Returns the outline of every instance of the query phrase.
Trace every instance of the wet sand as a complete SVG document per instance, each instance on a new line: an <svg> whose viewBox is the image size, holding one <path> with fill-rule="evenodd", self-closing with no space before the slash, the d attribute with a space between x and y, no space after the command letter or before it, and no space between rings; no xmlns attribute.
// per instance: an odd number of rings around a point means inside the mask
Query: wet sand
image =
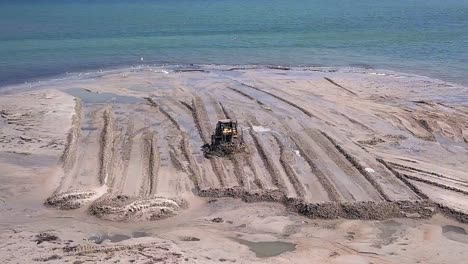
<svg viewBox="0 0 468 264"><path fill-rule="evenodd" d="M1 258L12 263L35 260L60 263L103 259L108 263L123 261L176 263L183 262L201 263L226 261L270 263L320 261L324 263L464 263L466 234L457 230L467 230L468 216L468 89L455 84L402 73L345 68L295 68L204 66L185 67L144 67L75 75L67 78L3 88L5 94L0 97L1 114L0 157L2 187L0 191ZM245 151L226 158L204 158L201 146L208 142L217 120L227 118L238 120L247 147Z"/></svg>

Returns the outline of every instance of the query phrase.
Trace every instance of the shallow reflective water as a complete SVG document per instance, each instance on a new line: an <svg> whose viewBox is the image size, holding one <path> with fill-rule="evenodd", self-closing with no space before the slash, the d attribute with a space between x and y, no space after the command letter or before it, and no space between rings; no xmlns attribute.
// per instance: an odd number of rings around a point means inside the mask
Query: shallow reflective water
<svg viewBox="0 0 468 264"><path fill-rule="evenodd" d="M288 242L278 241L255 242L237 238L233 238L233 240L241 244L248 246L251 251L255 253L258 258L264 258L276 256L286 252L290 252L295 250L296 244Z"/></svg>
<svg viewBox="0 0 468 264"><path fill-rule="evenodd" d="M121 234L115 234L109 235L111 234L104 233L93 235L88 238L88 240L92 241L97 244L100 244L107 240L108 240L113 243L119 242L132 238L146 237L152 235L148 233L143 231L134 231L136 232L132 232L132 236L125 235Z"/></svg>
<svg viewBox="0 0 468 264"><path fill-rule="evenodd" d="M127 96L123 96L112 93L101 93L91 92L81 88L71 88L64 91L71 95L79 98L85 103L112 103L133 104L143 102L143 99L135 97Z"/></svg>
<svg viewBox="0 0 468 264"><path fill-rule="evenodd" d="M442 225L442 230L443 236L444 236L449 239L455 241L462 243L468 244L468 234L465 230L464 228L458 226L448 225L444 225L443 227Z"/></svg>

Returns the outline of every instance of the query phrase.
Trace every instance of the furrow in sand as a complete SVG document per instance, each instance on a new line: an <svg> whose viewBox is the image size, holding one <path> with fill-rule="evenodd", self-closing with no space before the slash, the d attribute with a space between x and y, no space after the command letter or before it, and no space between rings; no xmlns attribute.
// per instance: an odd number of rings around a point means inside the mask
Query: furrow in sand
<svg viewBox="0 0 468 264"><path fill-rule="evenodd" d="M64 174L60 181L60 182L53 194L57 194L65 189L67 182L72 180L73 176L70 172L76 164L79 146L79 140L81 133L81 129L83 112L81 100L75 97L75 112L72 117L72 124L70 129L67 135L66 144L63 152L61 156L59 161L64 169Z"/></svg>
<svg viewBox="0 0 468 264"><path fill-rule="evenodd" d="M215 100L212 96L208 96L210 100L209 100L210 102L213 106L216 113L217 118L218 120L222 119L226 119L227 117L221 106L219 101Z"/></svg>
<svg viewBox="0 0 468 264"><path fill-rule="evenodd" d="M235 153L233 163L237 171L237 167L239 169L237 173L235 172L238 179L242 186L245 186L248 181L244 175L246 175L244 168L244 164L248 165L248 170L251 171L254 178L253 182L259 189L265 189L262 183L259 179L258 173L253 162L251 153L247 151L241 155ZM219 104L226 118L231 119L237 119L235 114L230 111L223 103L219 102ZM243 132L241 128L240 134L241 140L244 141Z"/></svg>
<svg viewBox="0 0 468 264"><path fill-rule="evenodd" d="M185 107L191 114L193 110L192 106L184 101L180 100L179 102L184 106L185 106Z"/></svg>
<svg viewBox="0 0 468 264"><path fill-rule="evenodd" d="M230 119L232 118L230 113L227 110L224 105L220 102L218 102L221 109L225 118Z"/></svg>
<svg viewBox="0 0 468 264"><path fill-rule="evenodd" d="M118 169L114 169L112 180L109 186L110 188L110 192L113 196L122 193L124 186L128 176L128 169L133 142L133 122L131 119L127 119L127 123L125 127L117 127L115 131L123 131L115 137L114 142L113 166Z"/></svg>
<svg viewBox="0 0 468 264"><path fill-rule="evenodd" d="M327 77L324 77L325 81L326 80L337 87L338 87L348 92L349 93L357 96L358 95L354 92L348 89L337 83L331 79Z"/></svg>
<svg viewBox="0 0 468 264"><path fill-rule="evenodd" d="M210 140L211 137L208 129L206 128L209 126L208 122L208 116L206 110L203 105L203 101L197 96L195 96L192 101L193 115L194 122L200 134L200 136L203 140L204 144L207 144ZM211 158L210 161L213 171L217 178L221 186L226 186L225 176L221 167L220 161L216 158Z"/></svg>
<svg viewBox="0 0 468 264"><path fill-rule="evenodd" d="M365 169L357 160L355 157L350 154L342 147L332 138L329 135L322 131L320 131L320 132L325 138L329 140L332 145L347 159L354 168L356 168L367 181L375 188L382 198L383 198L387 201L391 201L391 200L386 194L382 188L382 186L376 182L373 176L368 172Z"/></svg>
<svg viewBox="0 0 468 264"><path fill-rule="evenodd" d="M100 148L99 161L100 165L99 170L99 181L101 185L105 185L107 183L109 175L111 174L112 165L113 141L114 136L113 127L114 125L112 109L107 107L103 114L104 125L100 137Z"/></svg>
<svg viewBox="0 0 468 264"><path fill-rule="evenodd" d="M153 99L149 97L145 97L144 99L146 99L149 103L151 106L156 108L172 123L177 129L181 131L180 127L177 121L164 109L157 104Z"/></svg>
<svg viewBox="0 0 468 264"><path fill-rule="evenodd" d="M229 89L253 101L262 106L264 105L264 103L245 93L237 89L230 87L226 87Z"/></svg>
<svg viewBox="0 0 468 264"><path fill-rule="evenodd" d="M231 168L231 171L224 171L226 176L226 183L229 185L233 185L244 186L245 184L244 177L241 175L244 175L243 161L240 154L236 153L227 159L221 159L220 161L224 168ZM218 120L223 119L229 119L231 115L227 111L221 103L221 102L217 101L212 97L210 96L211 103L213 106L217 116ZM230 180L233 175L236 181Z"/></svg>
<svg viewBox="0 0 468 264"><path fill-rule="evenodd" d="M310 148L305 148L303 143L301 141L298 136L292 136L291 138L297 147L301 155L305 160L317 178L320 183L326 191L328 195L329 200L338 202L340 201L344 201L344 199L338 192L336 188L331 181L318 167L315 161L316 157L315 153L311 152Z"/></svg>
<svg viewBox="0 0 468 264"><path fill-rule="evenodd" d="M158 174L160 163L160 159L159 152L157 148L156 136L151 132L147 132L143 137L144 146L145 144L144 153L145 157L148 157L147 173L148 177L148 182L149 188L146 195L150 195L155 194L157 187L158 178Z"/></svg>
<svg viewBox="0 0 468 264"><path fill-rule="evenodd" d="M288 178L295 190L299 197L304 198L306 193L305 187L302 184L299 180L298 176L293 168L290 163L291 163L286 153L284 147L284 145L276 134L273 137L276 141L280 149L280 162Z"/></svg>
<svg viewBox="0 0 468 264"><path fill-rule="evenodd" d="M72 117L72 124L70 129L67 135L67 138L63 154L60 158L60 162L66 173L74 166L76 159L78 144L78 139L80 136L81 127L82 119L82 104L80 99L75 98L75 112Z"/></svg>
<svg viewBox="0 0 468 264"><path fill-rule="evenodd" d="M461 184L465 184L468 182L464 181L461 181L461 180L446 176L438 173L420 169L392 162L387 162L388 164L397 169L402 169L417 172L426 174L430 175L443 179L445 179L457 182Z"/></svg>
<svg viewBox="0 0 468 264"><path fill-rule="evenodd" d="M204 144L211 142L210 141L210 134L207 128L208 117L205 109L203 106L203 102L199 97L195 96L192 101L193 117L195 124L199 132Z"/></svg>
<svg viewBox="0 0 468 264"><path fill-rule="evenodd" d="M182 138L179 143L179 149L189 166L182 166L186 171L195 187L197 192L200 188L200 173L196 165L196 163L192 156L190 151L189 140L187 134L181 127L175 118L167 111L162 107L155 102L152 98L146 97L145 98L151 106L157 108L175 127L180 133ZM193 117L195 118L194 111L193 107L182 101L178 101L183 105L189 109ZM178 151L171 145L172 150L176 156L178 155ZM177 160L178 163L181 164L180 161Z"/></svg>
<svg viewBox="0 0 468 264"><path fill-rule="evenodd" d="M287 189L284 183L283 183L278 170L271 159L270 155L265 151L263 146L261 142L257 136L253 131L252 125L250 125L249 134L253 140L254 145L260 157L263 162L265 167L270 175L273 185L275 185L281 192L285 194L287 193Z"/></svg>
<svg viewBox="0 0 468 264"><path fill-rule="evenodd" d="M327 175L333 182L339 191L344 194L347 200L375 200L377 201L383 198L380 194L351 162L349 162L345 156L337 149L335 145L331 142L320 132L314 129L306 129L306 134L310 137L309 145L322 161L325 165L324 169L328 171Z"/></svg>
<svg viewBox="0 0 468 264"><path fill-rule="evenodd" d="M403 176L413 181L423 182L424 183L438 187L444 189L456 192L463 194L468 195L468 191L457 188L450 186L437 182L429 180L414 176L406 174L407 173L399 173Z"/></svg>
<svg viewBox="0 0 468 264"><path fill-rule="evenodd" d="M415 193L422 199L428 199L428 196L424 193L418 188L413 184L397 171L390 166L387 162L380 158L377 158L376 160L386 167L389 170L400 180L406 185Z"/></svg>
<svg viewBox="0 0 468 264"><path fill-rule="evenodd" d="M279 96L272 93L256 87L241 82L237 82L244 86L262 92L271 96L293 107L297 109L309 117L311 117L319 119L319 118L306 109L300 106L295 103L285 99L285 98ZM257 99L252 99L255 100Z"/></svg>

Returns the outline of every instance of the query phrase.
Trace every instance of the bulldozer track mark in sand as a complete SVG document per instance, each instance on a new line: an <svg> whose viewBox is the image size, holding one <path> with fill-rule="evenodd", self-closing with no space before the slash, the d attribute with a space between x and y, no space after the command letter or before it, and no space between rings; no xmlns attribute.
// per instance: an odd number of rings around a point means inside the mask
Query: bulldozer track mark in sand
<svg viewBox="0 0 468 264"><path fill-rule="evenodd" d="M239 185L241 186L245 186L245 181L243 176L244 174L243 164L243 160L239 154L236 153L232 155L229 158L232 163L234 168L234 172L233 173L235 176Z"/></svg>
<svg viewBox="0 0 468 264"><path fill-rule="evenodd" d="M231 165L235 168L234 169L232 173L235 177L237 181L237 182L240 186L244 186L245 182L243 177L244 171L243 167L241 166L242 162L238 154L234 154L231 158L223 160L222 161L221 159L222 163L227 163L228 166ZM227 111L220 101L215 100L213 97L209 96L211 102L214 106L215 110L216 111L218 120L226 119L230 119L232 115L227 112Z"/></svg>
<svg viewBox="0 0 468 264"><path fill-rule="evenodd" d="M458 182L462 184L467 184L467 182L452 178L438 173L424 170L396 163L392 162L386 162L390 165L394 167L396 167L396 169L401 169L406 170L423 173L435 176L442 179L446 179Z"/></svg>
<svg viewBox="0 0 468 264"><path fill-rule="evenodd" d="M331 175L332 179L341 193L347 195L346 199L358 200L362 199L367 200L382 200L383 198L379 193L353 163L349 161L345 154L338 149L334 143L317 130L313 129L306 129L305 132L313 140L315 145L319 148L314 151L321 151L324 158L332 161L342 174L341 178ZM330 173L334 173L331 170Z"/></svg>
<svg viewBox="0 0 468 264"><path fill-rule="evenodd" d="M190 179L194 185L196 192L200 189L201 176L197 165L190 150L190 141L186 132L184 131L176 120L169 112L165 111L165 116L174 122L176 127L181 133L181 138L178 148L181 152L183 157L189 165L187 166L183 166L188 174ZM178 155L178 151L170 143L170 146L173 150L174 154ZM192 107L189 107L190 111L190 115L194 118L194 112ZM189 106L185 102L179 101L183 105Z"/></svg>
<svg viewBox="0 0 468 264"><path fill-rule="evenodd" d="M157 108L163 115L167 117L167 118L177 129L181 131L181 129L178 123L168 112L155 102L152 98L148 97L144 97L144 99L148 101L151 106Z"/></svg>
<svg viewBox="0 0 468 264"><path fill-rule="evenodd" d="M189 173L188 173L197 192L200 188L201 175L194 159L190 152L190 148L189 144L190 144L186 134L183 134L182 139L181 146L180 144L182 153L189 165L188 167Z"/></svg>
<svg viewBox="0 0 468 264"><path fill-rule="evenodd" d="M284 147L284 144L282 143L277 135L272 136L276 141L277 145L279 146L280 152L280 162L288 178L295 190L299 197L304 198L306 194L306 192L305 188L300 181L294 169L290 164L290 162L287 157Z"/></svg>
<svg viewBox="0 0 468 264"><path fill-rule="evenodd" d="M318 180L325 190L327 192L329 200L332 201L338 202L339 201L343 201L344 199L338 192L329 178L318 168L313 159L311 155L313 155L310 153L304 148L299 140L296 135L296 137L291 137L292 140L297 147L299 151L301 156L304 157L305 160L311 169L312 171L316 176Z"/></svg>
<svg viewBox="0 0 468 264"><path fill-rule="evenodd" d="M339 115L345 118L353 124L357 125L363 129L371 132L374 132L374 130L373 130L364 124L350 117L345 114L340 112L335 112Z"/></svg>
<svg viewBox="0 0 468 264"><path fill-rule="evenodd" d="M121 169L121 178L118 186L114 185L110 186L113 190L114 193L120 193L123 191L125 182L127 181L128 174L128 170L134 141L134 125L132 119L128 119L127 128L123 137L121 145L122 149L119 156L122 168Z"/></svg>
<svg viewBox="0 0 468 264"><path fill-rule="evenodd" d="M250 125L249 133L253 140L255 149L256 149L260 157L264 164L266 169L270 175L272 182L272 184L276 186L282 193L287 193L287 189L284 183L283 182L278 170L272 161L270 156L264 149L259 139L255 133L253 132L253 128L251 124Z"/></svg>
<svg viewBox="0 0 468 264"><path fill-rule="evenodd" d="M225 117L225 118L229 119L233 118L229 112L227 110L224 105L220 102L218 102Z"/></svg>
<svg viewBox="0 0 468 264"><path fill-rule="evenodd" d="M203 101L197 96L194 96L192 102L193 114L192 114L196 127L197 127L204 144L210 143L210 135L208 131L207 125L208 119L208 115L203 105ZM225 186L226 182L224 173L221 168L222 164L218 158L211 158L210 161L211 166L221 186Z"/></svg>
<svg viewBox="0 0 468 264"><path fill-rule="evenodd" d="M365 170L365 169L359 162L355 157L350 154L342 147L332 138L329 135L322 131L319 132L325 137L325 138L329 140L332 145L354 166L364 177L377 191L385 200L390 202L391 200L385 192L380 184L378 184L371 174Z"/></svg>
<svg viewBox="0 0 468 264"><path fill-rule="evenodd" d="M179 147L184 157L189 165L187 169L187 172L197 191L199 190L200 186L200 174L197 167L195 162L190 152L189 141L187 137L187 132L183 131L179 124L173 116L168 112L160 106L152 99L148 97L144 98L149 102L151 106L155 107L174 125L176 129L180 131L182 138L179 143ZM200 135L201 135L200 129L197 120L196 122L195 108L190 106L186 103L182 101L178 101L183 105L192 111L190 111L195 122L196 126L199 131ZM173 149L176 156L178 152Z"/></svg>
<svg viewBox="0 0 468 264"><path fill-rule="evenodd" d="M264 93L269 95L291 106L297 109L309 117L310 117L318 119L321 119L319 118L306 109L298 105L297 104L283 98L270 92L264 90L256 87L254 86L249 85L242 82L237 82L240 83L242 85Z"/></svg>
<svg viewBox="0 0 468 264"><path fill-rule="evenodd" d="M107 107L103 114L104 125L100 137L100 144L99 165L100 163L99 172L99 181L101 185L106 185L108 178L111 173L112 167L112 163L113 141L114 136L113 131L113 127L114 125L112 109Z"/></svg>
<svg viewBox="0 0 468 264"><path fill-rule="evenodd" d="M265 189L265 187L261 180L260 179L257 171L255 168L255 164L253 164L253 162L251 154L248 155L250 156L246 156L244 157L245 161L248 165L254 176L254 182L258 187L260 189Z"/></svg>
<svg viewBox="0 0 468 264"><path fill-rule="evenodd" d="M193 109L191 105L184 101L180 100L179 102L188 109L188 110L191 114L193 111Z"/></svg>
<svg viewBox="0 0 468 264"><path fill-rule="evenodd" d="M144 145L145 143L144 153L148 158L148 173L149 189L146 195L154 195L157 188L158 177L158 173L160 165L160 157L159 152L156 145L156 138L154 134L150 132L143 136Z"/></svg>
<svg viewBox="0 0 468 264"><path fill-rule="evenodd" d="M420 190L420 189L410 182L402 175L397 171L390 166L387 162L380 158L377 158L376 160L386 167L389 170L400 180L406 185L415 193L422 199L426 200L429 199L427 195Z"/></svg>
<svg viewBox="0 0 468 264"><path fill-rule="evenodd" d="M202 140L204 144L206 144L211 141L209 135L204 126L204 122L206 122L201 119L201 115L206 116L206 110L204 113L200 113L201 109L200 104L202 104L201 100L196 98L192 98L192 110L193 108L192 114L194 122L198 130Z"/></svg>
<svg viewBox="0 0 468 264"><path fill-rule="evenodd" d="M249 99L253 101L262 106L266 105L264 103L249 95L237 89L230 87L226 87L229 89Z"/></svg>
<svg viewBox="0 0 468 264"><path fill-rule="evenodd" d="M244 170L242 165L247 164L254 177L254 184L260 189L264 189L264 187L262 183L259 178L257 171L255 169L255 165L253 164L251 152L247 151L241 154L235 154L234 157L233 163L236 169L234 172L238 178L239 182L243 187L246 183L246 179L241 175L244 175ZM224 114L226 118L231 119L237 119L235 115L228 110L226 106L222 103L220 101L220 105ZM237 168L239 168L239 172L236 172ZM241 137L243 137L243 134L241 134Z"/></svg>
<svg viewBox="0 0 468 264"><path fill-rule="evenodd" d="M468 195L468 191L459 189L454 187L449 186L436 182L425 179L420 178L415 176L408 175L404 173L400 173L402 176L414 181L422 182L427 184L431 185L444 189L456 192L463 194Z"/></svg>
<svg viewBox="0 0 468 264"><path fill-rule="evenodd" d="M75 112L72 117L72 123L67 136L64 150L62 154L59 159L59 163L61 163L64 173L57 187L52 194L52 196L59 194L64 189L66 181L74 176L69 174L77 162L79 147L79 139L81 136L81 130L83 115L83 108L82 103L80 99L75 98L75 106L74 110Z"/></svg>
<svg viewBox="0 0 468 264"><path fill-rule="evenodd" d="M82 103L80 99L75 98L75 106L74 110L75 112L72 117L72 124L70 129L67 135L65 147L63 152L59 160L63 167L65 172L68 172L74 165L76 160L78 139L81 134L81 127L83 111L82 107Z"/></svg>
<svg viewBox="0 0 468 264"><path fill-rule="evenodd" d="M348 92L349 93L353 94L353 95L357 96L358 95L354 92L348 89L337 83L333 80L327 77L324 77L325 81L326 80L332 84Z"/></svg>
<svg viewBox="0 0 468 264"><path fill-rule="evenodd" d="M227 117L224 111L223 110L221 105L219 101L215 100L212 96L208 96L210 100L210 104L211 102L214 106L214 107L217 117L218 120L222 119L226 119Z"/></svg>

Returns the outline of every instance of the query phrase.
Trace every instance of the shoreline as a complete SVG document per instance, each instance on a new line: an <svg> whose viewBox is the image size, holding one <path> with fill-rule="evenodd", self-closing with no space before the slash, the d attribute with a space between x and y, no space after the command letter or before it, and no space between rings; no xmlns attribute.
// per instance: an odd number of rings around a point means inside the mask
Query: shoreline
<svg viewBox="0 0 468 264"><path fill-rule="evenodd" d="M335 71L355 73L382 75L393 75L401 78L408 77L419 79L425 79L429 81L464 88L468 88L468 79L466 84L461 82L450 81L435 77L413 73L382 68L377 68L353 66L300 65L295 66L291 65L263 64L176 64L178 63L170 64L163 63L161 64L143 64L122 66L124 65L99 68L55 74L34 78L26 79L22 81L0 84L0 95L10 92L15 92L14 89L27 89L37 85L42 85L45 83L53 83L61 81L79 80L80 78L83 80L104 74L130 72L148 69L173 70L188 69L186 70L201 68L208 70L227 70L231 69L238 70L258 69L267 70L281 70L288 69L309 71Z"/></svg>

